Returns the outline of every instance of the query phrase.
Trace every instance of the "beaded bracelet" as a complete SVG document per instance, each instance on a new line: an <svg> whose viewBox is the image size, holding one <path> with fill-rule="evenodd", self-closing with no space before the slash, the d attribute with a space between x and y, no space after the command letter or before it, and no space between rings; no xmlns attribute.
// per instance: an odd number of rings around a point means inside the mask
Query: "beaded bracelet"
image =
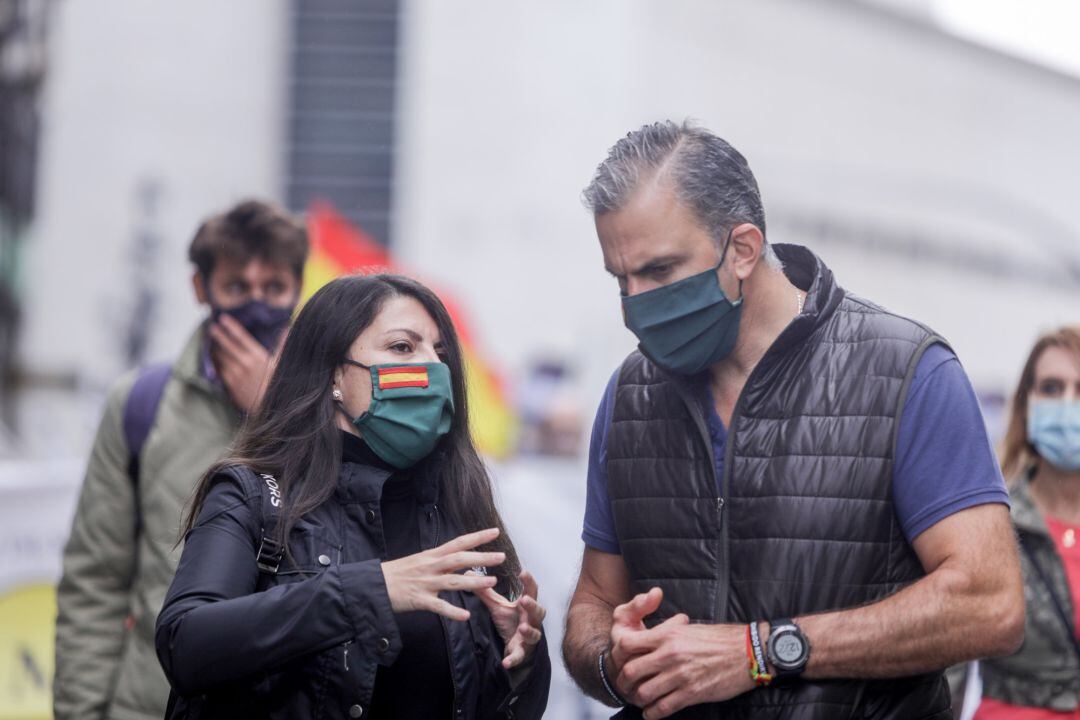
<svg viewBox="0 0 1080 720"><path fill-rule="evenodd" d="M610 697L619 707L623 707L628 704L617 694L607 677L605 669L604 656L608 650L602 650L598 657L598 665L599 675L602 682L603 686Z"/></svg>
<svg viewBox="0 0 1080 720"><path fill-rule="evenodd" d="M747 625L746 646L749 664L749 670L751 678L757 686L765 686L771 683L773 678L767 671L764 655L756 623L751 623Z"/></svg>

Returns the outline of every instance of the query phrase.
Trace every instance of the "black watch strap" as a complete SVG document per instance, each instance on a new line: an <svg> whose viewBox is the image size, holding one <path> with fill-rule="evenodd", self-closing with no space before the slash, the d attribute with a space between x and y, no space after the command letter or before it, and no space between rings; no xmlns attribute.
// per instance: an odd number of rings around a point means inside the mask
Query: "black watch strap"
<svg viewBox="0 0 1080 720"><path fill-rule="evenodd" d="M779 678L796 677L803 672L810 656L810 644L796 623L788 617L770 621L770 633L766 645L767 658L774 677Z"/></svg>

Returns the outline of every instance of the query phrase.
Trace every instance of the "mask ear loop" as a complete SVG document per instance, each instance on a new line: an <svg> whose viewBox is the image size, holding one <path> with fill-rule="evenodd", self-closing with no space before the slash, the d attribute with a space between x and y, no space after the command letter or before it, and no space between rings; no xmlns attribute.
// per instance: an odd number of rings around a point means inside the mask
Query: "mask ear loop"
<svg viewBox="0 0 1080 720"><path fill-rule="evenodd" d="M345 398L336 396L342 394L339 389L334 392L334 402L337 409L341 411L341 415L345 416L351 423L356 424L357 419L349 415L349 411L345 409ZM359 361L355 361L351 357L347 357L341 361L341 365L352 365L367 370L368 372L372 371L372 366L363 364ZM373 376L372 381L373 404L375 402L374 395L377 381ZM368 414L366 409L361 417Z"/></svg>
<svg viewBox="0 0 1080 720"><path fill-rule="evenodd" d="M341 412L353 423L354 419L348 413L344 407L342 394L339 389L335 389L332 393L332 396L337 408ZM372 367L350 358L345 358L342 363L352 365L370 371Z"/></svg>
<svg viewBox="0 0 1080 720"><path fill-rule="evenodd" d="M733 237L734 227L729 232L721 253L720 260L715 270L719 270L725 260L727 252ZM743 293L743 279L739 278L739 298L731 304L736 305L741 304L744 298Z"/></svg>

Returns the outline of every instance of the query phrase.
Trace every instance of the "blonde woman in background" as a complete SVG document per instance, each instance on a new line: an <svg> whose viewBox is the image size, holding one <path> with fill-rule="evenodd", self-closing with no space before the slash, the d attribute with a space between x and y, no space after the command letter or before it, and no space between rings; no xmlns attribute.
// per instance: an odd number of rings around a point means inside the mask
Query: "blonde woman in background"
<svg viewBox="0 0 1080 720"><path fill-rule="evenodd" d="M1025 641L1016 655L979 662L983 686L983 699L974 716L976 720L1032 720L1080 718L1080 644L1077 633L1080 622L1080 326L1067 326L1042 336L1034 346L1025 365L1014 397L1002 454L1003 473L1011 484L1012 516L1019 537L1027 607Z"/></svg>

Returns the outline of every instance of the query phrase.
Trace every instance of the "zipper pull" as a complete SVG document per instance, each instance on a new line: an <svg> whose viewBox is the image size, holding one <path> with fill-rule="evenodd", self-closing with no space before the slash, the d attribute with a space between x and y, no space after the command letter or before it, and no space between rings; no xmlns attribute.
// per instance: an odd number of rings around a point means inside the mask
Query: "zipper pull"
<svg viewBox="0 0 1080 720"><path fill-rule="evenodd" d="M718 514L722 511L724 504L724 497L717 497L716 500L717 500L716 507Z"/></svg>
<svg viewBox="0 0 1080 720"><path fill-rule="evenodd" d="M348 661L348 656L349 646L352 642L351 640L344 643L344 652L343 656L344 664L344 670L347 671L349 670Z"/></svg>

